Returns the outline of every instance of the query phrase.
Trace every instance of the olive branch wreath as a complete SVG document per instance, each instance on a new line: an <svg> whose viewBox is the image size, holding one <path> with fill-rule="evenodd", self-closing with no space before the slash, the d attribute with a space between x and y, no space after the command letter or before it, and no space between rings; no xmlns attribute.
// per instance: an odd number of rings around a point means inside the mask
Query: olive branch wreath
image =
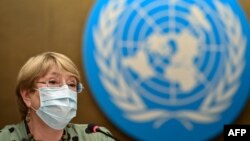
<svg viewBox="0 0 250 141"><path fill-rule="evenodd" d="M211 90L203 102L198 108L197 111L193 110L185 110L171 111L164 109L158 109L156 108L152 109L148 108L134 90L126 83L117 66L117 55L113 52L115 39L113 37L112 33L114 33L119 17L125 9L126 4L126 0L110 0L106 7L101 8L100 20L97 26L93 29L94 39L96 47L94 56L101 73L99 76L102 83L111 96L112 100L118 107L124 111L124 116L128 119L137 122L148 122L152 121L155 128L159 128L164 123L171 119L175 119L181 122L188 130L192 130L193 127L192 122L201 123L205 124L217 121L220 117L220 113L227 109L231 105L232 99L240 84L239 79L245 66L244 57L244 53L246 46L246 39L242 34L242 29L238 18L233 12L229 5L223 5L220 1L215 1L216 7L223 23L230 42L228 45L229 51L228 59L226 61L225 75L219 80L217 87Z"/></svg>

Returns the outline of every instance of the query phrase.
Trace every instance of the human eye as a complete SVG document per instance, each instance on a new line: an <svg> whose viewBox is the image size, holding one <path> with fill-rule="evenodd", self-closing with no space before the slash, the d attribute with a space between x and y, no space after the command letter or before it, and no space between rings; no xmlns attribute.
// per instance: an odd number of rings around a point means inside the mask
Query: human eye
<svg viewBox="0 0 250 141"><path fill-rule="evenodd" d="M71 87L76 87L76 83L74 82L70 82L66 84Z"/></svg>
<svg viewBox="0 0 250 141"><path fill-rule="evenodd" d="M73 81L69 81L71 82L67 82L67 84L71 89L76 90L77 84L77 82Z"/></svg>
<svg viewBox="0 0 250 141"><path fill-rule="evenodd" d="M60 83L58 80L54 79L49 79L47 82L48 86L51 87L59 87Z"/></svg>

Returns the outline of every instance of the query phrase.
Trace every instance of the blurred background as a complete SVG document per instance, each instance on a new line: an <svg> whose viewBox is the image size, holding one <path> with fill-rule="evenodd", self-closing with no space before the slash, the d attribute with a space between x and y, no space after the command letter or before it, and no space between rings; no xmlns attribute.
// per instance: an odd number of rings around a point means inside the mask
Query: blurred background
<svg viewBox="0 0 250 141"><path fill-rule="evenodd" d="M88 15L91 11L92 6L94 5L95 1L91 0L0 0L0 65L1 63L0 72L0 129L9 124L20 122L20 116L16 102L15 89L16 78L20 68L26 62L29 57L45 51L54 51L62 53L66 55L74 61L80 70L82 76L82 80L87 92L79 96L78 113L77 117L72 121L78 123L88 123L92 122L107 127L112 133L116 137L124 141L133 140L133 139L114 126L105 116L97 105L91 94L85 78L82 62L82 41L84 29L88 19ZM250 124L250 100L235 123L239 124ZM246 13L249 21L250 17L250 0L238 0ZM213 140L223 140L221 134Z"/></svg>

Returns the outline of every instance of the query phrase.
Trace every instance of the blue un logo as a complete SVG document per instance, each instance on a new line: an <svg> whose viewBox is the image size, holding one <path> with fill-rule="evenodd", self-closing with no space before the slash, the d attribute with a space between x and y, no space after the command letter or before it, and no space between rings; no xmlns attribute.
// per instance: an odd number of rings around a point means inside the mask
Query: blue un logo
<svg viewBox="0 0 250 141"><path fill-rule="evenodd" d="M84 65L88 82L96 100L109 119L123 131L136 139L149 141L157 140L161 141L170 140L176 141L191 140L208 140L222 132L225 124L230 124L236 119L249 97L249 56L249 26L244 14L236 1L223 1L213 0L209 1L195 0L171 0L167 1L161 0L109 0L97 2L89 19L84 38Z"/></svg>

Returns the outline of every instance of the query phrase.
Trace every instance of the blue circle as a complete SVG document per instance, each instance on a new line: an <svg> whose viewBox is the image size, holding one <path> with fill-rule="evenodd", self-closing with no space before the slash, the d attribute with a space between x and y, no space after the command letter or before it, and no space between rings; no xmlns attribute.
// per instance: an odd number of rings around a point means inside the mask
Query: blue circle
<svg viewBox="0 0 250 141"><path fill-rule="evenodd" d="M249 64L250 42L250 37L249 24L243 11L236 0L208 1L193 0L179 1L171 5L171 2L161 1L159 3L153 0L140 0L136 1L128 0L124 0L124 4L110 0L106 1L98 0L94 6L87 22L83 39L82 53L83 64L88 84L95 99L100 108L113 123L128 135L138 140L152 141L157 140L161 141L170 140L176 141L191 140L197 141L204 140L209 140L222 133L224 124L232 124L242 111L246 103L249 99L249 88L250 68ZM201 96L189 103L185 103L181 105L167 104L162 104L169 101L156 102L163 97L166 99L173 99L174 95L169 95L163 96L156 90L150 95L146 95L136 89L137 80L143 80L140 75L131 69L124 67L123 59L140 51L146 38L154 32L160 33L161 35L180 32L186 28L193 32L195 36L202 34L200 42L209 47L216 44L222 44L218 48L222 46L223 51L214 53L207 52L197 57L193 64L210 77L207 81L211 80L210 86L206 88L205 83L201 86L194 89L189 92L191 96L195 95L201 89L205 89ZM235 61L235 55L232 55L232 48L234 48L233 54L241 49L229 46L234 43L230 40L232 35L228 35L231 31L226 27L230 27L228 20L225 24L217 9L221 6L227 9L230 18L235 19L231 23L236 21L235 26L239 23L238 27L243 28L237 32L232 33L242 33L234 36L241 37L242 41L246 41L245 52L240 56L244 63ZM187 19L188 15L192 14L191 10L201 10L206 16L208 22L202 23L190 23ZM145 83L145 87L151 87L151 84L167 84L155 78L149 83ZM236 75L236 70L240 67L244 68L236 80L225 74ZM209 109L201 110L211 96L214 101L208 105ZM116 16L119 6L123 7L121 14L112 21L112 16ZM168 42L174 47L173 52L177 52L177 46L173 39ZM217 91L221 85L224 86L221 96ZM175 18L175 12L187 17L185 19L177 15ZM164 12L161 11L169 12L167 17L161 17ZM230 93L234 87L237 88L230 98ZM160 66L157 71L165 72ZM114 30L109 30L115 22ZM110 5L113 1L118 7ZM199 24L203 24L204 28L199 28ZM206 23L210 24L210 28L206 27ZM176 95L184 99L187 96L182 96ZM129 103L136 105L131 108ZM153 101L150 96L157 98ZM146 16L147 21L142 17ZM171 23L172 19L176 24ZM117 10L113 14L112 10ZM148 92L153 89L148 88ZM113 43L110 38L114 39ZM175 87L179 87L176 83ZM216 96L212 96L215 92ZM224 96L228 93L228 97ZM161 59L163 65L165 65ZM222 112L216 112L218 110Z"/></svg>

